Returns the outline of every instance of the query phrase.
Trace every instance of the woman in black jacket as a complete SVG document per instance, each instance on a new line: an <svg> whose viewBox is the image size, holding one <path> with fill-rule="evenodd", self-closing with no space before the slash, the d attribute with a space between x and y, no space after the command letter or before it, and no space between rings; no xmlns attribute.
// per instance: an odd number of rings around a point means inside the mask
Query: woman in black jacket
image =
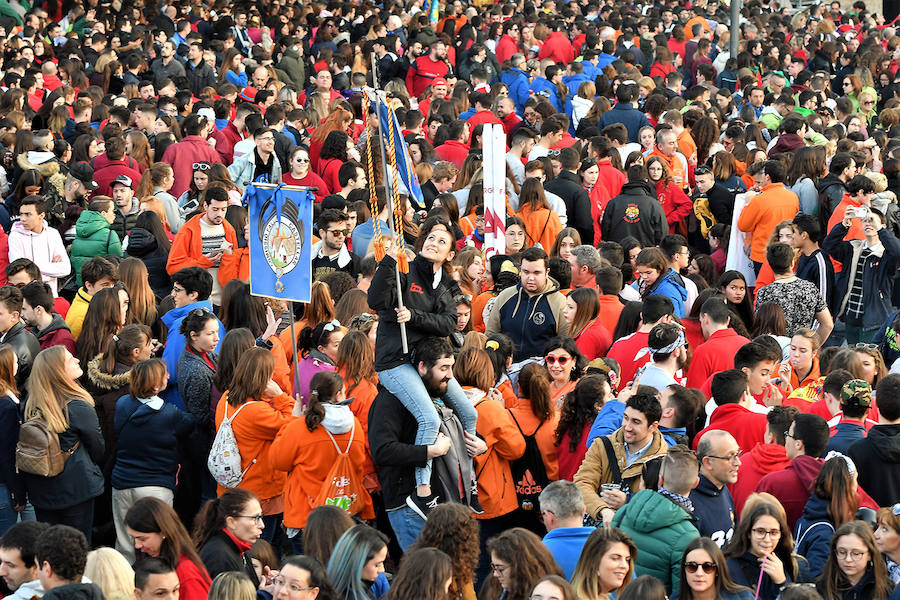
<svg viewBox="0 0 900 600"><path fill-rule="evenodd" d="M225 491L220 497L207 501L197 516L193 537L194 545L200 549L199 554L211 578L215 578L220 573L230 571L241 571L248 575L256 588L259 588L259 580L253 567L248 551L251 545L260 538L263 528L263 518L262 509L257 497L249 491L239 488L233 488Z"/></svg>
<svg viewBox="0 0 900 600"><path fill-rule="evenodd" d="M453 259L456 242L450 223L439 217L427 218L421 229L415 248L419 253L409 264L408 273L401 273L399 289L403 291L403 309L398 308L395 255L384 257L374 276L368 292L368 305L378 312L379 320L377 335L380 341L376 347L375 366L381 385L398 398L418 422L415 444L428 446L436 442L440 420L430 395L411 360L410 351L424 338L430 336L447 337L456 329L457 315L455 299L459 288L446 269ZM444 400L458 415L466 431L475 436L477 413L456 380L451 378L447 384ZM425 466L416 468L416 493L410 496L410 504L424 519L428 510L436 504L436 497L431 490L431 460ZM407 351L401 345L401 323L406 323Z"/></svg>
<svg viewBox="0 0 900 600"><path fill-rule="evenodd" d="M139 214L135 226L131 231L127 239L126 256L139 258L146 265L149 276L149 284L157 298L163 298L171 292L172 286L171 280L166 269L166 265L171 244L158 215L152 211L148 210Z"/></svg>
<svg viewBox="0 0 900 600"><path fill-rule="evenodd" d="M104 443L92 397L76 382L83 373L78 361L62 346L53 346L39 353L35 359L28 385L29 398L25 411L25 419L41 418L58 435L60 448L63 452L71 452L61 473L51 478L23 472L28 497L35 508L37 520L51 524L67 524L83 532L90 544L94 515L93 500L104 491L104 478L98 463L103 459Z"/></svg>

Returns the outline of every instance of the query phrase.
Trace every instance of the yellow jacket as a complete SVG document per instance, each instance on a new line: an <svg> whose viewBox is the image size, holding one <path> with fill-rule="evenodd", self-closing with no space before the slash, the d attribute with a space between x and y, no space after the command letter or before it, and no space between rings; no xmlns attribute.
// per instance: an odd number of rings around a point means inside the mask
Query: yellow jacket
<svg viewBox="0 0 900 600"><path fill-rule="evenodd" d="M66 315L65 321L71 332L73 339L77 340L81 332L84 319L90 303L92 299L92 295L88 294L85 287L81 287L72 302L69 310Z"/></svg>

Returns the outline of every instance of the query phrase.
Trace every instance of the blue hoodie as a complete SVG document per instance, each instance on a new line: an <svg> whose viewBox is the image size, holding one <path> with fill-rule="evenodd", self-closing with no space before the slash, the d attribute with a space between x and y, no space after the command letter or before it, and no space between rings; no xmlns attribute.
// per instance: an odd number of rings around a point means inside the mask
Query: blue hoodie
<svg viewBox="0 0 900 600"><path fill-rule="evenodd" d="M509 97L514 101L516 110L519 116L523 115L524 109L524 104L530 98L529 81L527 74L523 71L512 67L502 71L501 76L501 81L509 87Z"/></svg>
<svg viewBox="0 0 900 600"><path fill-rule="evenodd" d="M819 578L830 553L830 544L836 528L828 515L828 501L816 494L812 494L806 504L800 517L795 526L794 537L796 541L796 553L806 557L809 563L810 575L814 578Z"/></svg>
<svg viewBox="0 0 900 600"><path fill-rule="evenodd" d="M562 99L560 98L557 86L544 77L539 76L532 81L530 89L535 94L541 94L548 98L551 105L560 113L566 113L565 106Z"/></svg>
<svg viewBox="0 0 900 600"><path fill-rule="evenodd" d="M695 524L701 536L710 537L720 548L724 548L731 539L733 535L736 520L734 502L727 487L723 486L720 491L707 477L700 473L698 486L691 492L689 497L694 506L694 515L697 520Z"/></svg>
<svg viewBox="0 0 900 600"><path fill-rule="evenodd" d="M610 435L622 426L623 417L624 417L625 404L617 400L610 400L606 402L597 415L588 434L585 447L589 448L595 439L602 436Z"/></svg>
<svg viewBox="0 0 900 600"><path fill-rule="evenodd" d="M182 321L193 309L202 308L212 311L212 306L208 300L204 300L180 307L174 308L163 315L161 319L168 329L168 335L162 357L165 363L170 376L168 389L160 395L165 401L173 404L184 411L184 403L178 391L177 384L177 364L186 344L184 335L179 331ZM225 335L225 327L219 321L219 343L215 350L216 354L220 351L222 339Z"/></svg>
<svg viewBox="0 0 900 600"><path fill-rule="evenodd" d="M660 277L642 296L645 297L651 295L661 295L669 298L673 302L674 308L674 314L680 319L685 317L684 303L687 299L687 292L684 286L679 283L680 276L674 270L670 269L667 273ZM633 289L640 291L637 281L632 284Z"/></svg>
<svg viewBox="0 0 900 600"><path fill-rule="evenodd" d="M542 541L564 572L567 580L571 579L587 538L596 529L592 527L565 527L551 530L544 537Z"/></svg>

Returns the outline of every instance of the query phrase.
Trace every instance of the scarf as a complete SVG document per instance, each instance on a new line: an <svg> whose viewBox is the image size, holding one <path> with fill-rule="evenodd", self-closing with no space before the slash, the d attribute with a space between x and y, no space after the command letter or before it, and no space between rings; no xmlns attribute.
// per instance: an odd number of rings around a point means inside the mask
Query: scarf
<svg viewBox="0 0 900 600"><path fill-rule="evenodd" d="M692 514L693 514L694 508L692 502L689 498L663 488L659 488L657 492L674 502Z"/></svg>
<svg viewBox="0 0 900 600"><path fill-rule="evenodd" d="M242 541L237 538L230 532L225 528L221 529L235 545L237 548L239 554L242 555L249 550L252 544Z"/></svg>

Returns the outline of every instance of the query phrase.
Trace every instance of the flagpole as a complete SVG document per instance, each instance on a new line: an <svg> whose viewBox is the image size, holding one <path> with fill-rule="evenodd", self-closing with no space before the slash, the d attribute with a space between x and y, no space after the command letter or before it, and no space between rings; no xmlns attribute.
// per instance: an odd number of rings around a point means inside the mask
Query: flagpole
<svg viewBox="0 0 900 600"><path fill-rule="evenodd" d="M392 194L391 181L384 143L385 133L382 129L382 122L380 116L380 106L376 104L376 114L378 117L378 127L381 134L379 142L384 173L384 182L386 190L386 201L392 203ZM404 307L400 274L399 261L395 261L395 279L397 287L398 308L402 310ZM388 221L389 228L393 231L394 241L398 252L405 252L405 248L402 240L402 232L395 231L393 219L389 218ZM400 328L402 349L405 354L409 352L406 327L404 323L400 323ZM374 52L372 55L373 83L377 83L377 76L375 58ZM377 95L377 86L376 89L376 102L381 102ZM373 218L378 219L377 215L373 215Z"/></svg>

